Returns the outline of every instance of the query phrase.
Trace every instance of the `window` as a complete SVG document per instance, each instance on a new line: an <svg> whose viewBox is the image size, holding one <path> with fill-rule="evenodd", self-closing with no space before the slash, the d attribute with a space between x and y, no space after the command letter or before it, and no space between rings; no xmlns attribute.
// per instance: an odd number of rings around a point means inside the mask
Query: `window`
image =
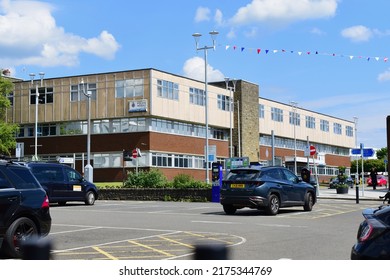
<svg viewBox="0 0 390 280"><path fill-rule="evenodd" d="M292 125L300 126L300 114L295 112L289 112L289 123Z"/></svg>
<svg viewBox="0 0 390 280"><path fill-rule="evenodd" d="M334 123L333 128L334 133L340 135L342 134L342 125L338 123Z"/></svg>
<svg viewBox="0 0 390 280"><path fill-rule="evenodd" d="M96 100L96 94L97 92L96 83L87 83L85 84L71 85L71 102L75 102L85 100L88 98L84 95L88 92L92 93L90 98L93 100Z"/></svg>
<svg viewBox="0 0 390 280"><path fill-rule="evenodd" d="M42 124L40 128L39 126L38 129L40 129L41 133L41 136L51 136L56 135L56 124Z"/></svg>
<svg viewBox="0 0 390 280"><path fill-rule="evenodd" d="M230 111L230 105L232 105L232 102L230 101L230 97L223 95L218 95L218 109L220 109L226 111ZM233 111L233 107L231 110Z"/></svg>
<svg viewBox="0 0 390 280"><path fill-rule="evenodd" d="M163 80L157 80L157 95L160 97L169 99L174 100L178 100L179 98L179 85L175 83Z"/></svg>
<svg viewBox="0 0 390 280"><path fill-rule="evenodd" d="M164 154L156 153L152 153L152 166L170 167L172 167L172 155L170 154Z"/></svg>
<svg viewBox="0 0 390 280"><path fill-rule="evenodd" d="M190 88L189 91L189 96L191 105L192 104L203 106L205 106L205 91L201 89L194 88Z"/></svg>
<svg viewBox="0 0 390 280"><path fill-rule="evenodd" d="M41 87L39 88L38 89L38 104L42 104L53 103L53 89L52 87L44 88L46 87ZM31 88L30 91L30 104L36 104L36 90L35 88Z"/></svg>
<svg viewBox="0 0 390 280"><path fill-rule="evenodd" d="M10 106L13 106L14 102L14 93L12 92L8 94L7 97L10 102Z"/></svg>
<svg viewBox="0 0 390 280"><path fill-rule="evenodd" d="M265 114L265 110L264 105L260 104L259 105L259 118L265 119L264 118Z"/></svg>
<svg viewBox="0 0 390 280"><path fill-rule="evenodd" d="M311 129L315 129L315 118L310 116L306 116L306 127Z"/></svg>
<svg viewBox="0 0 390 280"><path fill-rule="evenodd" d="M271 119L274 121L279 122L283 122L283 110L278 108L272 107L271 110Z"/></svg>
<svg viewBox="0 0 390 280"><path fill-rule="evenodd" d="M346 126L346 135L350 137L353 137L354 135L353 131L353 127L351 126Z"/></svg>
<svg viewBox="0 0 390 280"><path fill-rule="evenodd" d="M133 97L142 96L144 95L144 80L142 79L129 79L127 80L123 80L115 81L115 94L116 98L129 98Z"/></svg>
<svg viewBox="0 0 390 280"><path fill-rule="evenodd" d="M329 132L329 121L325 120L320 120L320 130L325 132Z"/></svg>

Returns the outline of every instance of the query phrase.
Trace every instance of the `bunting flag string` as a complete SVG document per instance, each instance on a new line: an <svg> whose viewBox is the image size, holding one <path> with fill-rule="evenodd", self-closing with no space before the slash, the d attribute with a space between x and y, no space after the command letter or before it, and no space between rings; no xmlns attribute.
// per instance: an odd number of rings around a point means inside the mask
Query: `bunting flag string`
<svg viewBox="0 0 390 280"><path fill-rule="evenodd" d="M351 55L338 54L331 52L325 53L327 52L311 51L305 51L307 52L300 51L296 51L292 50L288 51L284 49L269 49L255 48L239 47L235 45L231 46L232 45L226 45L225 48L226 51L230 50L232 51L236 51L240 50L241 53L247 52L251 53L252 52L256 52L258 55L263 54L267 55L271 53L275 54L280 53L284 53L297 54L298 56L309 55L314 55L312 54L318 55L344 58L345 57L349 58L351 60L355 59L359 59L366 60L367 62L374 61L380 62L378 61L388 62L389 58L390 57L373 56Z"/></svg>

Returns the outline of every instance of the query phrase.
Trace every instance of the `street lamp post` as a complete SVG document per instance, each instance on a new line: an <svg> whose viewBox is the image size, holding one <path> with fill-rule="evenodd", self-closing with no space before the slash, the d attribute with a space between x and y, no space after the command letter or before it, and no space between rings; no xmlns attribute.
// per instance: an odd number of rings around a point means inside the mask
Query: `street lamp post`
<svg viewBox="0 0 390 280"><path fill-rule="evenodd" d="M87 163L85 167L85 179L90 182L93 182L93 168L91 164L90 165L91 145L91 128L90 130L91 124L90 126L91 120L90 108L91 104L91 98L92 92L87 90L85 90L85 85L83 79L81 81L81 89L83 93L87 98Z"/></svg>
<svg viewBox="0 0 390 280"><path fill-rule="evenodd" d="M356 166L355 181L355 185L358 186L360 185L359 174L359 159L357 156L356 162ZM358 117L355 116L354 118L355 132L355 148L358 148L357 131Z"/></svg>
<svg viewBox="0 0 390 280"><path fill-rule="evenodd" d="M230 158L234 157L233 156L233 151L232 134L232 108L234 103L232 99L232 90L234 94L236 84L236 80L231 80L227 77L225 79L226 87L229 91L229 110L230 128L229 144ZM232 81L233 85L233 87L230 87L229 84L230 81Z"/></svg>
<svg viewBox="0 0 390 280"><path fill-rule="evenodd" d="M34 153L33 161L38 161L37 149L38 145L38 137L37 139L38 133L38 110L39 96L39 92L38 83L35 83L35 130L34 134L35 138ZM44 72L40 72L39 74L40 78L40 86L43 87L43 79L45 74ZM31 84L33 87L34 83L34 79L35 75L34 73L30 73L29 75L31 79Z"/></svg>
<svg viewBox="0 0 390 280"><path fill-rule="evenodd" d="M219 33L216 31L212 31L208 33L211 35L213 44L214 45L210 46L199 47L199 40L202 35L199 33L194 33L192 36L194 37L196 45L196 49L197 51L202 50L204 51L205 71L205 117L206 133L205 131L206 137L205 135L206 141L205 153L206 171L206 182L208 185L209 181L209 137L208 132L209 134L208 113L208 105L207 76L207 53L209 49L211 49L215 50L216 45L215 44L215 38Z"/></svg>
<svg viewBox="0 0 390 280"><path fill-rule="evenodd" d="M293 116L294 134L294 171L296 175L297 173L297 147L296 130L296 126L297 116L296 114L297 102L291 101L290 103L292 108L293 114L292 118Z"/></svg>

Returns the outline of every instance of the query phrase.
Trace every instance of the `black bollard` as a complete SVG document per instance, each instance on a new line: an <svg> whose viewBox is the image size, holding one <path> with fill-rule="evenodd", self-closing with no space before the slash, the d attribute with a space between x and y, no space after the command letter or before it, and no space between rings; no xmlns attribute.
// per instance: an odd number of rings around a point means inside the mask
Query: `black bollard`
<svg viewBox="0 0 390 280"><path fill-rule="evenodd" d="M51 244L50 240L36 237L37 238L32 238L27 240L21 244L22 258L24 260L48 260L50 259L51 249Z"/></svg>
<svg viewBox="0 0 390 280"><path fill-rule="evenodd" d="M227 260L228 258L228 251L227 247L223 244L200 244L195 247L195 260Z"/></svg>
<svg viewBox="0 0 390 280"><path fill-rule="evenodd" d="M359 186L356 186L356 204L359 204Z"/></svg>

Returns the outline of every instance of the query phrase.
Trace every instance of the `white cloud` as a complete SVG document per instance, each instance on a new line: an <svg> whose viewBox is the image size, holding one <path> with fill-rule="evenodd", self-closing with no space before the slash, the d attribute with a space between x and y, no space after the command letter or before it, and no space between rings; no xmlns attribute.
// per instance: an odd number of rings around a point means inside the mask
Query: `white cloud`
<svg viewBox="0 0 390 280"><path fill-rule="evenodd" d="M8 65L13 66L22 65L59 66L63 65L68 66L78 65L79 61L79 54L83 52L91 54L107 59L112 59L120 47L113 35L103 30L98 37L90 38L85 38L66 32L63 27L57 26L52 13L55 8L54 6L45 2L33 1L20 1L0 0L0 42L0 65Z"/></svg>
<svg viewBox="0 0 390 280"><path fill-rule="evenodd" d="M198 7L196 11L195 18L195 22L199 22L208 21L210 20L210 13L211 13L209 8L205 7Z"/></svg>
<svg viewBox="0 0 390 280"><path fill-rule="evenodd" d="M184 76L197 80L202 81L204 82L205 78L205 62L203 58L198 57L195 57L188 59L185 63L183 67ZM208 82L219 81L223 81L225 76L224 76L222 72L218 70L213 68L212 66L208 64L207 67L207 76Z"/></svg>
<svg viewBox="0 0 390 280"><path fill-rule="evenodd" d="M215 14L214 16L214 20L217 24L222 25L223 23L223 14L221 10L217 9Z"/></svg>
<svg viewBox="0 0 390 280"><path fill-rule="evenodd" d="M325 18L334 16L337 8L337 4L339 0L252 0L252 2L244 7L240 8L230 21L234 24L246 24L254 22L271 21L295 21L308 19Z"/></svg>
<svg viewBox="0 0 390 280"><path fill-rule="evenodd" d="M383 82L385 81L389 81L390 79L390 69L389 69L384 72L379 74L377 79L379 79L377 80Z"/></svg>
<svg viewBox="0 0 390 280"><path fill-rule="evenodd" d="M358 26L354 26L347 28L346 28L341 31L341 35L346 38L350 39L355 42L362 42L369 41L372 37L374 34L374 32L370 29L362 25L356 25Z"/></svg>

